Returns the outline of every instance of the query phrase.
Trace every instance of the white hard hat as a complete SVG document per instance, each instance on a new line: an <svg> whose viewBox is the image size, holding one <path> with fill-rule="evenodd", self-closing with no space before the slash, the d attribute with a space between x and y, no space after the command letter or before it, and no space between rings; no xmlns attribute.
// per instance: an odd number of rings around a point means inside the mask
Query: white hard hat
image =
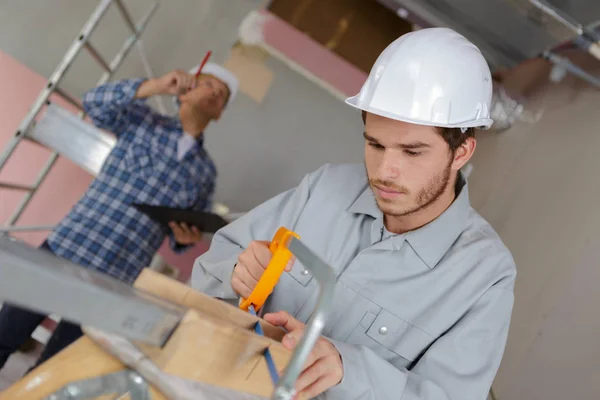
<svg viewBox="0 0 600 400"><path fill-rule="evenodd" d="M225 106L229 105L234 99L238 91L239 86L239 82L236 76L231 72L225 68L220 65L213 63L206 63L203 68L201 73L211 75L215 77L225 83L229 90L230 94L228 101ZM195 67L189 70L189 73L196 74L200 65L196 65Z"/></svg>
<svg viewBox="0 0 600 400"><path fill-rule="evenodd" d="M421 125L466 128L472 127L489 128L493 122L490 118L492 91L491 72L480 50L463 36L448 28L429 28L406 34L395 40L381 53L371 70L369 76L358 94L347 99L346 103L361 110L393 119Z"/></svg>

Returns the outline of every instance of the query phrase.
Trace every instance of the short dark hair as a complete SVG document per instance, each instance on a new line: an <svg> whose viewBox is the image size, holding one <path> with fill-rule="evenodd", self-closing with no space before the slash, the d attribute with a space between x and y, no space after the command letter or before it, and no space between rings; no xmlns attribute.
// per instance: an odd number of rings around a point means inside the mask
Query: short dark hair
<svg viewBox="0 0 600 400"><path fill-rule="evenodd" d="M471 137L475 137L475 129L471 127L464 132L462 132L461 128L457 128L435 127L437 132L446 142L449 146L451 151L454 153L467 139ZM366 121L367 112L363 110L361 114L364 125Z"/></svg>
<svg viewBox="0 0 600 400"><path fill-rule="evenodd" d="M437 132L446 142L449 146L452 152L456 151L461 145L465 143L468 138L475 137L475 129L471 127L467 128L464 133L461 128L436 127Z"/></svg>

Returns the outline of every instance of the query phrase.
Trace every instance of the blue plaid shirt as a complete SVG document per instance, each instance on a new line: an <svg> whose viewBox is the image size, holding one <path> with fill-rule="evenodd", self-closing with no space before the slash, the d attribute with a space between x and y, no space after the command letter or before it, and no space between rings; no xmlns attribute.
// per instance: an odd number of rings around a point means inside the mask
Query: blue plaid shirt
<svg viewBox="0 0 600 400"><path fill-rule="evenodd" d="M216 177L215 165L203 147L201 139L189 150L181 161L177 161L177 143L183 133L180 120L154 112L143 100L133 98L143 78L110 83L93 89L84 96L84 106L87 113L96 126L114 133L118 139L115 147L107 158L100 172L86 192L65 218L61 221L48 238L48 243L54 254L83 266L106 273L128 283L132 283L144 267L148 266L167 234L171 236L171 246L176 251L181 252L186 248L176 244L169 229L163 227L133 207L131 203L139 203L205 210L210 208Z"/></svg>

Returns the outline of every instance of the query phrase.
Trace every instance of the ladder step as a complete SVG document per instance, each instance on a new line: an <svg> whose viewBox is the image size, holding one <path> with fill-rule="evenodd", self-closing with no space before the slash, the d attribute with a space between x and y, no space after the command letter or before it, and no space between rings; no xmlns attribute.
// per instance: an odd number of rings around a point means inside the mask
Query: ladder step
<svg viewBox="0 0 600 400"><path fill-rule="evenodd" d="M82 111L83 111L83 106L81 102L80 101L58 87L57 86L54 90L56 93L66 100L72 105L76 107L78 109Z"/></svg>
<svg viewBox="0 0 600 400"><path fill-rule="evenodd" d="M95 176L99 173L104 161L116 143L116 138L80 118L76 115L55 104L51 103L42 117L28 135L30 139L51 149L73 162Z"/></svg>
<svg viewBox="0 0 600 400"><path fill-rule="evenodd" d="M109 65L94 47L88 42L84 42L84 46L86 49L95 60L106 72L111 73L112 71Z"/></svg>
<svg viewBox="0 0 600 400"><path fill-rule="evenodd" d="M114 0L115 3L122 15L126 23L131 30L133 34L137 36L138 35L138 31L134 22L122 1L120 0Z"/></svg>
<svg viewBox="0 0 600 400"><path fill-rule="evenodd" d="M16 184L17 183L12 183L0 182L0 188L13 190L17 190L31 192L35 191L37 188L32 186Z"/></svg>

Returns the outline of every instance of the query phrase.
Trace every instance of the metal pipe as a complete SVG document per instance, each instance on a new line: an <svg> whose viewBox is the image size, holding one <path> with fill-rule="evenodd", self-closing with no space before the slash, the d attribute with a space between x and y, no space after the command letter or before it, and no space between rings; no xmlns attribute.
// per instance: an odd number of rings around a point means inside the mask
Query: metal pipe
<svg viewBox="0 0 600 400"><path fill-rule="evenodd" d="M553 63L562 66L575 75L600 89L600 78L594 75L589 73L571 62L565 58L548 51L543 54L546 59L547 59Z"/></svg>
<svg viewBox="0 0 600 400"><path fill-rule="evenodd" d="M34 187L25 185L22 185L14 183L4 183L0 182L0 188L12 190L29 191L31 191L35 189Z"/></svg>
<svg viewBox="0 0 600 400"><path fill-rule="evenodd" d="M544 0L529 0L532 4L564 25L578 35L582 35L584 32L583 25L569 15L549 4Z"/></svg>
<svg viewBox="0 0 600 400"><path fill-rule="evenodd" d="M22 200L19 206L11 216L6 223L7 226L11 226L16 222L23 212L31 198L37 191L42 182L58 158L58 153L54 152L53 153L46 163L45 165L38 175L35 182L33 186L33 190L27 193Z"/></svg>
<svg viewBox="0 0 600 400"><path fill-rule="evenodd" d="M84 45L86 49L90 54L106 72L110 72L110 67L108 64L95 48L88 42L87 41Z"/></svg>
<svg viewBox="0 0 600 400"><path fill-rule="evenodd" d="M305 364L325 325L327 316L330 310L333 298L335 281L335 277L333 269L323 261L299 240L293 236L288 247L302 265L306 267L319 283L320 289L319 297L314 311L304 330L304 334L297 347L295 348L291 358L285 370L274 391L272 399L277 400L289 400L293 399L296 393L295 386L297 380L303 370Z"/></svg>

